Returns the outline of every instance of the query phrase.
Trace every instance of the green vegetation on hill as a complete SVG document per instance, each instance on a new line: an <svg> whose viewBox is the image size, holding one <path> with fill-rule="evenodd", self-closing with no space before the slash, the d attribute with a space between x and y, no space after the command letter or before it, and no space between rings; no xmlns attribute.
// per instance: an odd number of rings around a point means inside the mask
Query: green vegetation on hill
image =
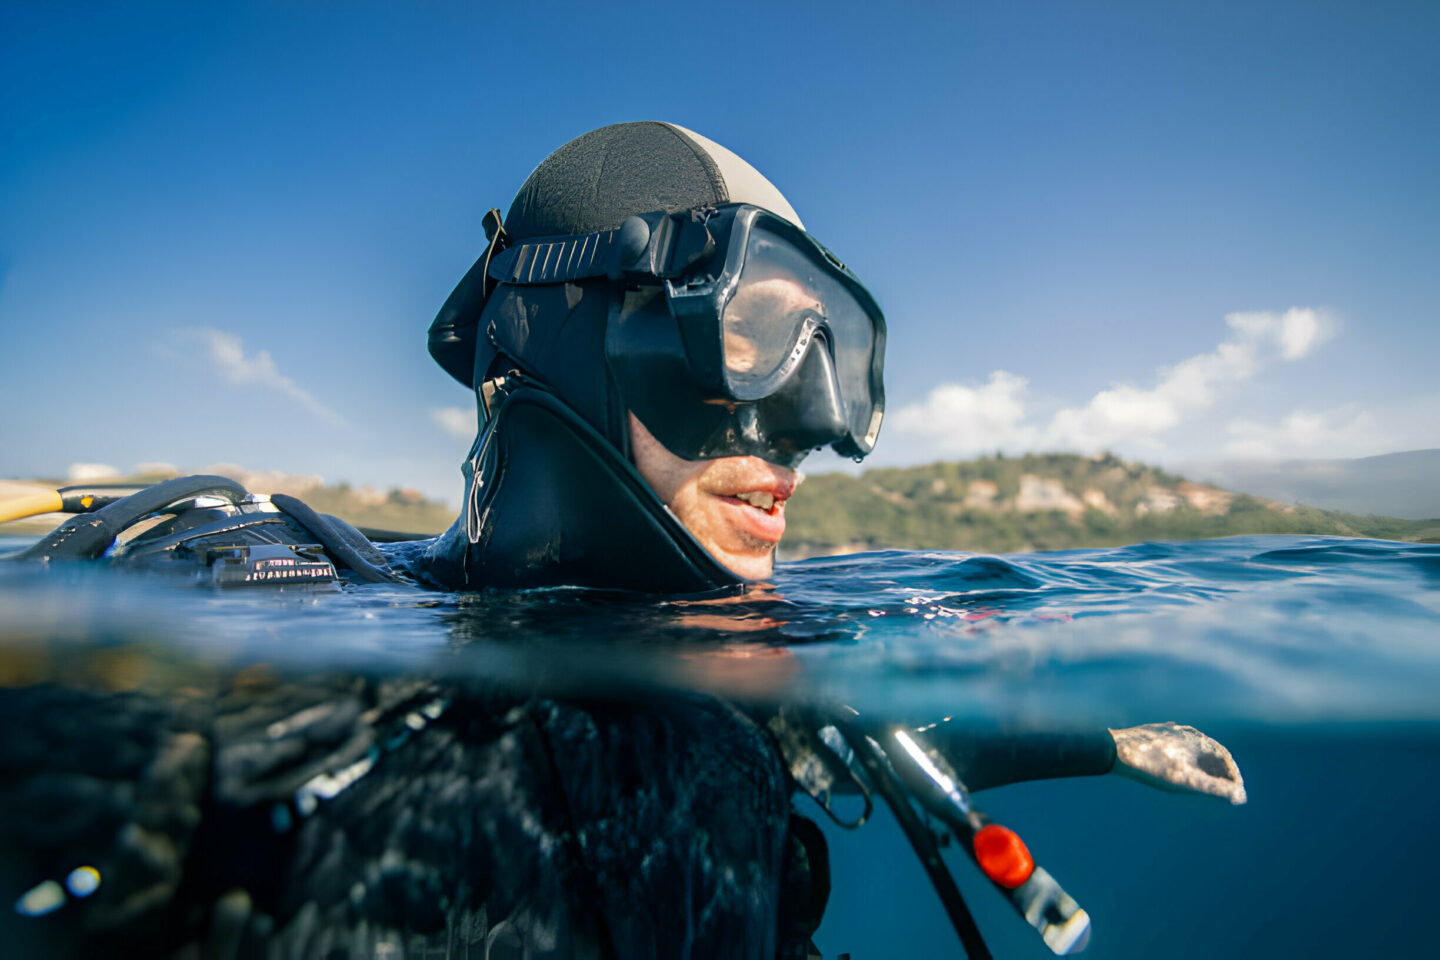
<svg viewBox="0 0 1440 960"><path fill-rule="evenodd" d="M1365 517L1273 502L1190 482L1159 469L1107 455L1092 458L1065 454L1043 454L870 470L859 476L829 474L810 477L787 505L788 531L782 553L790 558L861 549L898 548L1008 552L1116 545L1153 540L1188 540L1241 534L1284 533L1379 537L1389 539L1426 539L1440 536L1440 521L1406 521L1383 517Z"/></svg>
<svg viewBox="0 0 1440 960"><path fill-rule="evenodd" d="M790 558L881 548L962 550L995 553L1118 545L1155 540L1185 540L1258 533L1326 534L1402 540L1440 540L1440 520L1413 521L1377 516L1364 516L1282 504L1187 481L1160 469L1106 455L1092 458L1061 453L869 470L862 475L828 474L809 477L786 507L788 529L781 555ZM333 514L357 526L423 534L441 533L454 521L455 509L412 490L355 488L347 484L320 485L317 478L256 474L235 468L236 477L254 492L289 492L319 512ZM49 516L4 525L4 534L38 533L53 527L62 518ZM156 474L111 481L157 482L170 474Z"/></svg>

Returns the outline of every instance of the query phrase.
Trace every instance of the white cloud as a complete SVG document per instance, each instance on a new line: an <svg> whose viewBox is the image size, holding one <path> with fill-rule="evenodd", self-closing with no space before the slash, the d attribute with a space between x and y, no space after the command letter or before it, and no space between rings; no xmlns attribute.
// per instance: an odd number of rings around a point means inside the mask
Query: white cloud
<svg viewBox="0 0 1440 960"><path fill-rule="evenodd" d="M447 433L461 440L472 441L476 432L476 410L459 407L445 407L431 410L430 414L432 421Z"/></svg>
<svg viewBox="0 0 1440 960"><path fill-rule="evenodd" d="M71 463L67 472L67 478L70 482L79 483L88 483L109 480L120 476L120 471L115 467L107 464L80 462Z"/></svg>
<svg viewBox="0 0 1440 960"><path fill-rule="evenodd" d="M1107 448L1130 441L1146 441L1178 425L1188 413L1210 406L1223 385L1247 379L1255 372L1259 351L1267 336L1274 337L1280 327L1272 315L1232 314L1226 318L1235 336L1219 344L1213 352L1192 356L1169 368L1159 369L1159 383L1147 390L1124 384L1096 393L1084 407L1062 409L1055 414L1043 435L1046 448L1093 450Z"/></svg>
<svg viewBox="0 0 1440 960"><path fill-rule="evenodd" d="M1273 424L1250 419L1238 419L1227 425L1228 440L1226 446L1227 455L1238 458L1277 459L1316 457L1359 457L1391 451L1403 444L1383 430L1370 413L1353 405L1329 412L1296 410Z"/></svg>
<svg viewBox="0 0 1440 960"><path fill-rule="evenodd" d="M198 328L189 332L202 343L208 357L231 384L251 384L273 390L291 398L317 417L335 426L349 426L345 419L298 385L290 378L280 373L277 366L267 350L262 349L249 356L245 354L241 338L236 335L210 328Z"/></svg>
<svg viewBox="0 0 1440 960"><path fill-rule="evenodd" d="M1031 447L1035 440L1035 429L1023 423L1028 380L1005 371L993 371L987 382L979 387L945 384L931 391L923 402L898 409L890 419L899 431L930 441L941 452L949 454L973 454L1005 449L1019 449Z"/></svg>
<svg viewBox="0 0 1440 960"><path fill-rule="evenodd" d="M1044 449L1095 451L1125 446L1156 446L1158 436L1183 425L1275 360L1293 361L1305 357L1332 335L1335 325L1312 309L1292 308L1281 315L1273 312L1234 312L1225 318L1231 334L1210 352L1189 357L1172 366L1157 369L1154 387L1118 384L1097 392L1084 404L1058 410L1042 426L1025 408L1026 378L998 370L980 388L948 383L933 390L923 402L896 410L891 420L899 432L926 439L943 453Z"/></svg>
<svg viewBox="0 0 1440 960"><path fill-rule="evenodd" d="M1302 359L1334 335L1337 325L1331 318L1313 309L1293 307L1279 315L1272 312L1243 312L1226 315L1227 323L1244 335L1259 341L1271 341L1279 346L1282 358L1286 360Z"/></svg>
<svg viewBox="0 0 1440 960"><path fill-rule="evenodd" d="M1299 359L1307 355L1315 348L1333 335L1334 326L1312 310L1292 308L1281 319L1281 334L1282 354L1285 360Z"/></svg>

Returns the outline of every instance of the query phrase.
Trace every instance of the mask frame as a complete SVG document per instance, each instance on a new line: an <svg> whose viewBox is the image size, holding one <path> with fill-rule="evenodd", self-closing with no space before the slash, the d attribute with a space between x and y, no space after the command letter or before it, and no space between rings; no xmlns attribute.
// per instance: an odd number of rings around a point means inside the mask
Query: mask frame
<svg viewBox="0 0 1440 960"><path fill-rule="evenodd" d="M605 276L619 289L606 338L606 356L621 388L638 416L671 451L692 460L749 453L792 465L814 448L827 445L856 460L872 451L884 415L883 362L886 331L883 313L861 282L827 248L789 221L753 204L729 204L677 213L656 212L629 217L615 230L583 235L530 239L487 257L486 281L519 286L563 283ZM733 305L753 276L772 268L771 259L785 259L795 284L814 298L814 309L765 318L759 327L766 365L755 375L735 363ZM646 288L663 293L669 324L651 322L627 327L629 298ZM711 424L669 430L655 421L683 419L654 413L680 408ZM732 415L728 425L714 423L717 407ZM664 394L653 404L642 398L652 393Z"/></svg>

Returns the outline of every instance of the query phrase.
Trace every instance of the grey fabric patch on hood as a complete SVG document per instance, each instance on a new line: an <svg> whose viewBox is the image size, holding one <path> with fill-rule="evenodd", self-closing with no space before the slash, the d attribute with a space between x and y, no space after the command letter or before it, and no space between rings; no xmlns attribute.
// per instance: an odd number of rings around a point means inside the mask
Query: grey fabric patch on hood
<svg viewBox="0 0 1440 960"><path fill-rule="evenodd" d="M660 210L678 212L700 206L746 201L770 210L801 226L797 215L781 194L764 176L729 150L682 127L663 122L647 121L610 125L586 133L560 147L535 168L517 194L504 220L507 234L519 240L543 236L574 235L616 229L628 216Z"/></svg>

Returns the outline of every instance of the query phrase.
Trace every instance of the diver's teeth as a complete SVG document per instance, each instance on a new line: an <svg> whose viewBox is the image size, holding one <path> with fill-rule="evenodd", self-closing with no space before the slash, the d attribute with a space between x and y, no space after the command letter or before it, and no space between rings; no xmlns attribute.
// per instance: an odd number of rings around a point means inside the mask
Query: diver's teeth
<svg viewBox="0 0 1440 960"><path fill-rule="evenodd" d="M761 491L749 492L736 494L736 498L744 501L759 509L768 511L773 507L775 500L774 495L770 493Z"/></svg>

